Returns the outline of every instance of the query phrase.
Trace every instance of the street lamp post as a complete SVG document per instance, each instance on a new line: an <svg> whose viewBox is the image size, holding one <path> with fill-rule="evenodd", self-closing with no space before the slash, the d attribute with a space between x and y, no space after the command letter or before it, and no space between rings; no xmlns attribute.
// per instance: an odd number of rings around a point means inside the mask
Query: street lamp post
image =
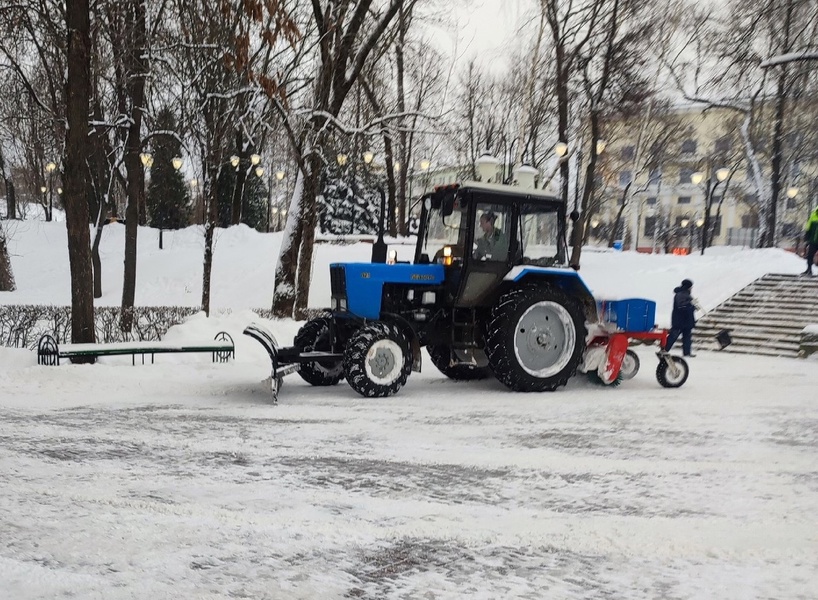
<svg viewBox="0 0 818 600"><path fill-rule="evenodd" d="M702 228L704 224L705 219L701 217L695 221L697 232L697 237L701 246L703 247L705 241L704 236L705 232Z"/></svg>
<svg viewBox="0 0 818 600"><path fill-rule="evenodd" d="M691 219L688 217L683 217L680 222L681 227L683 232L687 229L690 238L687 255L691 253L692 238Z"/></svg>
<svg viewBox="0 0 818 600"><path fill-rule="evenodd" d="M276 204L280 203L280 193L279 188L281 182L287 174L282 170L280 170L275 173L276 184L275 182ZM280 229L280 225L278 222L278 216L277 221L276 230ZM278 213L278 208L274 208L273 211L274 214Z"/></svg>
<svg viewBox="0 0 818 600"><path fill-rule="evenodd" d="M722 167L715 170L715 183L713 180L714 171L708 159L706 173L699 171L694 172L691 176L691 180L694 185L700 185L706 176L704 197L705 199L704 206L703 235L701 247L701 254L703 255L707 246L709 245L708 232L711 227L710 222L710 214L714 195L719 183L724 182L730 176L731 170L725 167Z"/></svg>
<svg viewBox="0 0 818 600"><path fill-rule="evenodd" d="M46 185L41 185L40 189L42 196L42 203L46 213L46 222L51 221L51 216L50 212L48 208L48 204L46 194L48 189Z"/></svg>
<svg viewBox="0 0 818 600"><path fill-rule="evenodd" d="M56 164L53 162L48 162L45 168L49 176L49 191L48 210L47 221L52 221L53 217L53 173L56 168Z"/></svg>
<svg viewBox="0 0 818 600"><path fill-rule="evenodd" d="M142 164L144 169L149 170L152 166L154 162L154 159L151 153L147 152L144 152L139 155L141 164ZM162 220L164 219L164 215L160 215L159 224L159 249L163 249L163 241ZM152 215L155 221L157 215ZM143 179L143 186L145 185L145 181Z"/></svg>
<svg viewBox="0 0 818 600"><path fill-rule="evenodd" d="M205 218L205 212L204 205L200 201L199 195L197 194L197 190L198 182L196 178L191 178L189 182L192 198L195 205L200 218L200 224L204 224Z"/></svg>
<svg viewBox="0 0 818 600"><path fill-rule="evenodd" d="M344 177L346 170L345 168L348 162L349 156L345 153L341 152L336 155L336 161L340 168L340 173L341 177ZM348 220L349 228L348 234L351 235L354 229L354 210L351 206ZM354 189L351 185L348 189L351 190L354 198ZM339 186L341 190L344 188ZM350 197L348 193L346 197ZM353 179L353 186L354 184L354 177Z"/></svg>

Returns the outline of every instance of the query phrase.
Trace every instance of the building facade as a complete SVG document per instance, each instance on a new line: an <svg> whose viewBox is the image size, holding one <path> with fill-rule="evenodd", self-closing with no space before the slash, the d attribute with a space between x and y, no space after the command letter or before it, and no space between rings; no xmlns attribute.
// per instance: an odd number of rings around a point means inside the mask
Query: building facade
<svg viewBox="0 0 818 600"><path fill-rule="evenodd" d="M601 162L602 177L597 181L599 204L590 220L592 233L606 231L620 214L617 236L624 239L625 246L647 252L663 250L684 253L698 251L704 242L706 225L711 245L732 245L755 247L759 241L759 219L763 218L752 173L748 166L746 145L741 135L741 115L729 109L709 108L699 105L678 106L650 119L643 116L609 124L610 139ZM783 164L777 214L777 245L787 248L798 248L805 218L816 202L818 183L813 150L804 147L804 137L787 136L782 145ZM753 142L752 155L757 157L768 187L770 176L770 149L762 134Z"/></svg>

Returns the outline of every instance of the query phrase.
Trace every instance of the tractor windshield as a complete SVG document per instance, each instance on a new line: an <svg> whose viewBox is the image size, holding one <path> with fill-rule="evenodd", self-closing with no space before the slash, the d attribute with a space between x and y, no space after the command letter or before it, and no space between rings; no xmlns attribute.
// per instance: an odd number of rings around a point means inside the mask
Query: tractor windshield
<svg viewBox="0 0 818 600"><path fill-rule="evenodd" d="M565 262L564 238L561 231L557 205L541 204L522 204L520 215L520 230L524 264L531 264L544 266L561 265Z"/></svg>
<svg viewBox="0 0 818 600"><path fill-rule="evenodd" d="M421 256L425 255L434 263L443 263L444 248L451 248L451 257L456 261L462 261L467 229L467 207L456 197L451 214L445 215L442 206L427 209L426 220L421 249Z"/></svg>

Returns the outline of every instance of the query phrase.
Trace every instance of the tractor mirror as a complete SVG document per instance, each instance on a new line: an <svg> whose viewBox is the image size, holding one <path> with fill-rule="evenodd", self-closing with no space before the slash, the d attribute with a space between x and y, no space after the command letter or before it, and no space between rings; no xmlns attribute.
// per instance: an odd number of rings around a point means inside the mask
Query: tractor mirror
<svg viewBox="0 0 818 600"><path fill-rule="evenodd" d="M447 193L442 200L442 215L444 218L449 216L453 213L454 209L455 201L455 193Z"/></svg>

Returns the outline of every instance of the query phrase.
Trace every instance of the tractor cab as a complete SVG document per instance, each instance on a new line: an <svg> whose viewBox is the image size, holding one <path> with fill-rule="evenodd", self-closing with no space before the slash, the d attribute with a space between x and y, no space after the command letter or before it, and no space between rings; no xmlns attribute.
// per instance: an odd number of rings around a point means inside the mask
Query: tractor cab
<svg viewBox="0 0 818 600"><path fill-rule="evenodd" d="M515 268L526 265L540 267L566 267L565 209L563 203L557 198L537 190L522 190L514 187L473 182L437 187L423 197L415 263L444 265L445 279L457 307L474 307L491 304L501 283Z"/></svg>

